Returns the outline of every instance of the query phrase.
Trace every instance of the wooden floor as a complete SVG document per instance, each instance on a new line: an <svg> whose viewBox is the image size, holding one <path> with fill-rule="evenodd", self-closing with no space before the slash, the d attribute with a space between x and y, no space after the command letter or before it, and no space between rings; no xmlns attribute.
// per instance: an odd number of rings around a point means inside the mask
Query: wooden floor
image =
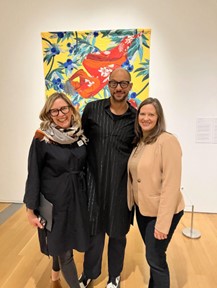
<svg viewBox="0 0 217 288"><path fill-rule="evenodd" d="M181 232L185 227L190 227L191 217L191 213L185 213L175 233L167 252L170 269L171 279L171 288L217 288L217 214L206 214L194 213L194 228L201 232L201 238L197 239L186 238ZM49 287L51 263L50 259L40 253L36 231L30 227L27 221L24 206L0 226L0 288L44 288ZM137 226L131 228L128 237L124 267L121 277L121 288L139 288L148 287L149 270L145 258L145 249L140 237ZM102 273L100 277L94 281L92 287L101 288L105 288L107 280L107 276L106 245L103 258ZM79 275L82 270L83 254L75 252L75 259ZM0 212L8 205L6 204L0 204ZM68 287L62 278L62 284L63 288Z"/></svg>

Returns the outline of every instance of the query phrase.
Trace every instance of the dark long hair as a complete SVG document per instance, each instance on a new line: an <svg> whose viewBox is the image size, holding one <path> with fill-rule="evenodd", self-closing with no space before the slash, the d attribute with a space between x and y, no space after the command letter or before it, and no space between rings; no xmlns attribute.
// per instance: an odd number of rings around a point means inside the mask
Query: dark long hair
<svg viewBox="0 0 217 288"><path fill-rule="evenodd" d="M166 127L163 109L161 105L161 104L157 98L153 98L149 97L150 98L145 99L140 105L137 111L137 114L135 122L135 133L136 135L134 140L134 144L136 144L143 139L143 142L146 144L154 143L157 139L158 137L161 133L166 131ZM147 104L151 104L155 107L158 118L157 121L156 126L151 130L149 135L144 139L143 138L143 133L141 128L138 122L138 118L140 113L141 108L146 105L149 105Z"/></svg>

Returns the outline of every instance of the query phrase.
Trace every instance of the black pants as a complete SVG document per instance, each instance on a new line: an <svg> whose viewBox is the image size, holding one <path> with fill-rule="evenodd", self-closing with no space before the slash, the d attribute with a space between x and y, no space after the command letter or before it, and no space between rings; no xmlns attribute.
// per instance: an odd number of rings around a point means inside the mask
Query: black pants
<svg viewBox="0 0 217 288"><path fill-rule="evenodd" d="M80 285L79 285L77 272L73 257L73 255L72 251L68 251L59 256L53 256L53 262L52 269L55 271L59 271L61 267L61 270L63 275L70 288L80 288Z"/></svg>
<svg viewBox="0 0 217 288"><path fill-rule="evenodd" d="M169 270L168 265L166 259L166 251L173 234L183 214L183 211L179 212L180 213L175 214L172 220L171 227L167 239L163 240L159 240L154 237L154 232L156 220L156 217L146 217L140 214L138 207L136 207L136 213L137 221L140 233L146 246L146 258L148 263L150 267L150 273L149 288L170 288L170 281Z"/></svg>
<svg viewBox="0 0 217 288"><path fill-rule="evenodd" d="M52 256L53 261L52 264L52 270L56 271L54 272L59 272L60 270L59 262L58 257L59 256Z"/></svg>
<svg viewBox="0 0 217 288"><path fill-rule="evenodd" d="M101 268L103 251L104 247L105 237L105 233L103 232L91 237L89 250L85 253L84 260L83 271L86 276L91 279L96 279L101 273ZM115 277L119 276L123 268L124 255L125 251L126 243L126 236L119 238L113 238L109 237L108 248L108 272L110 277Z"/></svg>

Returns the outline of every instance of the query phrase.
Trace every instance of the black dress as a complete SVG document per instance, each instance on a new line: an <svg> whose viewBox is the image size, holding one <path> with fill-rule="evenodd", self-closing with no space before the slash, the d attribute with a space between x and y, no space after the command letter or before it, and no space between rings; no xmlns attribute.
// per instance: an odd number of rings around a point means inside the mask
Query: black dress
<svg viewBox="0 0 217 288"><path fill-rule="evenodd" d="M136 114L136 110L129 104L129 108L124 114L117 117L110 112L110 99L103 100L93 101L87 104L84 110L82 118L82 125L85 134L89 140L87 147L87 158L88 168L87 172L88 194L89 201L88 208L90 214L91 234L94 235L100 232L105 232L111 237L124 237L129 230L132 216L127 205L127 162L133 148L134 130L134 123Z"/></svg>
<svg viewBox="0 0 217 288"><path fill-rule="evenodd" d="M84 172L86 159L86 148L85 144L78 146L82 143L79 141L69 145L62 145L55 143L49 143L39 138L37 132L31 144L29 153L28 166L28 176L26 184L26 189L24 198L24 202L29 209L37 210L39 203L39 192L43 193L46 199L53 203L54 209L54 214L52 231L38 229L39 235L40 246L42 253L47 255L58 256L67 251L73 249L83 252L87 250L89 241L87 202L85 178Z"/></svg>

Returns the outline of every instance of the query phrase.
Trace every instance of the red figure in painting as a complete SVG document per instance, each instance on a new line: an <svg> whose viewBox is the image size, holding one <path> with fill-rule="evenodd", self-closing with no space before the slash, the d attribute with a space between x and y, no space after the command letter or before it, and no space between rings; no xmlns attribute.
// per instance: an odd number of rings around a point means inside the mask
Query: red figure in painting
<svg viewBox="0 0 217 288"><path fill-rule="evenodd" d="M143 32L137 33L139 34L124 37L120 44L110 50L92 53L88 54L83 61L82 65L86 69L87 73L82 69L81 69L74 73L66 83L66 89L71 91L73 93L77 92L81 97L85 98L89 98L97 94L108 82L109 76L112 71L123 64L127 59L127 52L133 40L141 36Z"/></svg>

